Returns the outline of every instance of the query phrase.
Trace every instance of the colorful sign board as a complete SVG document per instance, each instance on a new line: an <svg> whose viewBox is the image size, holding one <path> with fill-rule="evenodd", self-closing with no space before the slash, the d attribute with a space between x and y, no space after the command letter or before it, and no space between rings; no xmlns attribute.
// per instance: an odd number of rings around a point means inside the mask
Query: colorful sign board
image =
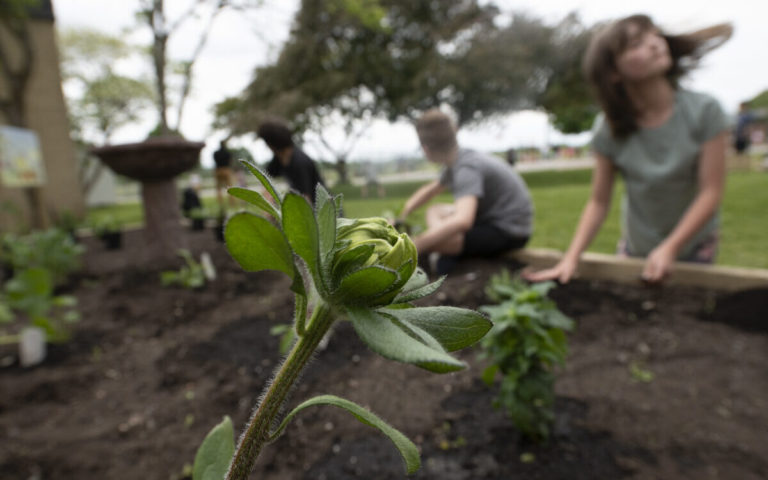
<svg viewBox="0 0 768 480"><path fill-rule="evenodd" d="M37 134L31 130L7 126L0 126L0 182L7 187L33 187L45 185L46 177L39 140Z"/></svg>

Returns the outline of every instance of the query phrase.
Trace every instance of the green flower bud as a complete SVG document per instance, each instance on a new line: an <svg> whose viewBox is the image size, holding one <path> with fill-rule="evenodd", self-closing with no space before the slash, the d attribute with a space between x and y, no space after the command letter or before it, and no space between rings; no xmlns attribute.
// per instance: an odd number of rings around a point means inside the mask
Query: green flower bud
<svg viewBox="0 0 768 480"><path fill-rule="evenodd" d="M357 219L338 219L336 249L332 269L332 275L337 287L348 274L369 266L381 266L398 273L397 278L377 296L371 300L370 305L379 305L388 304L402 288L417 268L417 252L414 244L407 234L401 234L383 218L379 217ZM345 298L355 298L354 292L343 292Z"/></svg>

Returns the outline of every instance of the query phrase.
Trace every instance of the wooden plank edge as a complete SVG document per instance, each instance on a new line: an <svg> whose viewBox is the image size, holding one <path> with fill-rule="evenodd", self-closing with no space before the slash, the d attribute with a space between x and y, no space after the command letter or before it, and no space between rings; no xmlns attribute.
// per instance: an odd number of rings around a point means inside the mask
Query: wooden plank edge
<svg viewBox="0 0 768 480"><path fill-rule="evenodd" d="M680 285L722 290L743 290L755 288L768 288L768 269L764 269L676 262L670 275L664 283L670 285ZM619 257L615 255L585 252L581 258L576 278L616 281L622 283L632 283L641 284L640 276L644 263L644 259ZM559 250L527 248L510 252L507 256L537 269L547 268L556 264L563 254Z"/></svg>

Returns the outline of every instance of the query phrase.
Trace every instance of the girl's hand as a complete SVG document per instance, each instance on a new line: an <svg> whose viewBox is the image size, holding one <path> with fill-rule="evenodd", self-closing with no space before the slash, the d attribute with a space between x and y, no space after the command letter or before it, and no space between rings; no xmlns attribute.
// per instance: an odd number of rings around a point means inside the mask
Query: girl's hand
<svg viewBox="0 0 768 480"><path fill-rule="evenodd" d="M651 283L658 283L665 279L671 272L677 253L675 249L664 244L661 244L653 250L647 257L641 277L645 281Z"/></svg>
<svg viewBox="0 0 768 480"><path fill-rule="evenodd" d="M555 280L562 284L568 283L575 273L578 265L578 260L574 260L569 258L562 258L554 267L536 272L528 271L522 272L523 278L531 282L538 282L551 280Z"/></svg>

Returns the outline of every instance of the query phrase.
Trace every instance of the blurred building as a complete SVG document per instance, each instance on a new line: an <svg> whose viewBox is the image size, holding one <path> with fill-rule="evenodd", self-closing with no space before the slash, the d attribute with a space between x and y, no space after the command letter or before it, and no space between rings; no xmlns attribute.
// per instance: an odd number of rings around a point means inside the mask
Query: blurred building
<svg viewBox="0 0 768 480"><path fill-rule="evenodd" d="M33 132L38 138L45 180L40 188L6 185L0 176L0 231L15 230L32 224L33 213L30 206L35 198L40 202L40 212L54 224L58 218L74 216L81 217L84 212L84 201L79 181L74 143L70 139L66 107L62 91L53 12L51 0L40 0L36 6L28 7L26 18L18 20L10 19L13 29L9 29L8 22L0 22L0 54L10 68L0 68L0 103L4 104L0 112L0 127L19 127ZM0 9L0 15L8 13Z"/></svg>

